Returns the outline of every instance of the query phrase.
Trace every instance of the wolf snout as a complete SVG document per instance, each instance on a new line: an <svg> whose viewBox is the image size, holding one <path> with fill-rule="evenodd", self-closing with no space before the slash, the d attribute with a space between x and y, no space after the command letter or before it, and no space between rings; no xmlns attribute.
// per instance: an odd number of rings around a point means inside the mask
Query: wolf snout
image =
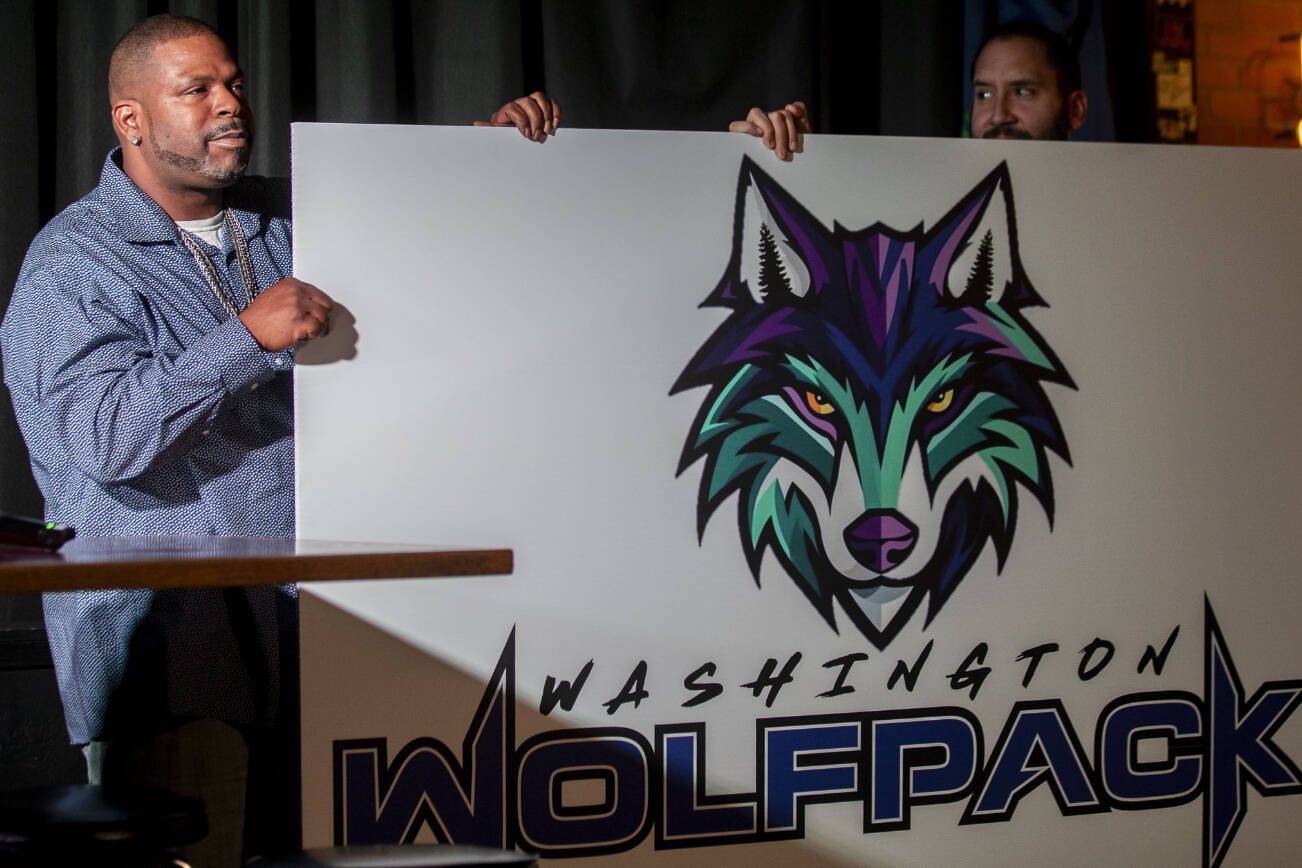
<svg viewBox="0 0 1302 868"><path fill-rule="evenodd" d="M851 554L860 564L877 573L885 573L902 563L914 548L917 540L917 527L896 510L871 510L863 513L844 530L844 539Z"/></svg>

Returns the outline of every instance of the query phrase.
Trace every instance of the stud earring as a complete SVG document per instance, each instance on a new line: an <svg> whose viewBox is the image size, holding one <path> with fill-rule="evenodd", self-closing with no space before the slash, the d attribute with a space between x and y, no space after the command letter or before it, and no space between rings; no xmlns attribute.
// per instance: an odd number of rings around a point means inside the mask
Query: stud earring
<svg viewBox="0 0 1302 868"><path fill-rule="evenodd" d="M130 139L130 143L134 146L139 146L141 143L141 138L137 136L132 136Z"/></svg>

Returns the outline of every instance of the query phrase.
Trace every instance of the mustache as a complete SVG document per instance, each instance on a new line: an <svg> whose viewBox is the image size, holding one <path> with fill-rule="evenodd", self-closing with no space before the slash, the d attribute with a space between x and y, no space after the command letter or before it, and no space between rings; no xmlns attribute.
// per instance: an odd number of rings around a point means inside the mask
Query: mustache
<svg viewBox="0 0 1302 868"><path fill-rule="evenodd" d="M251 131L245 121L234 119L218 126L209 131L205 136L205 143L232 132L239 132L247 138L251 138Z"/></svg>
<svg viewBox="0 0 1302 868"><path fill-rule="evenodd" d="M983 134L981 138L988 139L998 138L1002 135L1012 138L1025 140L1029 140L1033 137L1028 132L1009 123L992 127Z"/></svg>

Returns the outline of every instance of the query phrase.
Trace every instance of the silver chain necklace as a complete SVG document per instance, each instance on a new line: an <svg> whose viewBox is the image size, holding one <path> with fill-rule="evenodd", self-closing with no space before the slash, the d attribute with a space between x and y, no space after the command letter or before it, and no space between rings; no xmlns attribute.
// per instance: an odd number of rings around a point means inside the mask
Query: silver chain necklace
<svg viewBox="0 0 1302 868"><path fill-rule="evenodd" d="M183 243L191 253L215 296L232 318L238 316L240 310L222 281L213 263L196 238L182 229L179 233ZM259 292L252 266L248 243L243 231L229 209L224 210L224 224L233 244L244 290L246 307Z"/></svg>

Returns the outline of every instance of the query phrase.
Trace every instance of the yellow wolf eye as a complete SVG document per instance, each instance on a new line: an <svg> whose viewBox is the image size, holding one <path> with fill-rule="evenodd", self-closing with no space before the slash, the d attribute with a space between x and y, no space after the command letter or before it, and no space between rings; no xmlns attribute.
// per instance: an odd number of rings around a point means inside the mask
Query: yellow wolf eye
<svg viewBox="0 0 1302 868"><path fill-rule="evenodd" d="M825 397L821 394L813 391L806 391L805 396L805 400L807 405L811 411L818 415L823 416L829 415L835 412L835 408L831 403L826 401Z"/></svg>
<svg viewBox="0 0 1302 868"><path fill-rule="evenodd" d="M950 388L937 394L932 401L926 405L926 409L933 413L940 413L949 408L952 403L954 395L954 389Z"/></svg>

